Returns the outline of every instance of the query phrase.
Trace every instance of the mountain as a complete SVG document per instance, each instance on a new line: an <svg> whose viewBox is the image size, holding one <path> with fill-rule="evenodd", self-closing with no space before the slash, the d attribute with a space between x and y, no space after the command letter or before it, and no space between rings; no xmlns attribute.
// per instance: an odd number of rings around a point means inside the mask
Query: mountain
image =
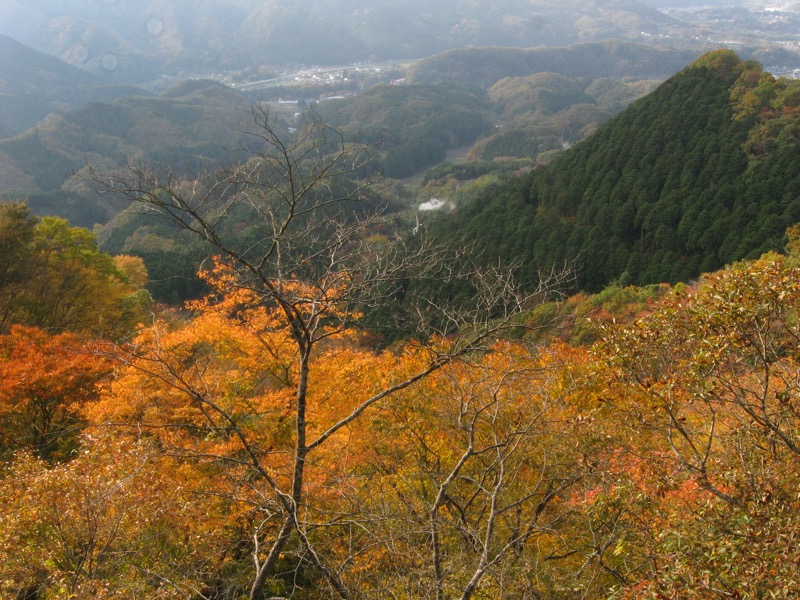
<svg viewBox="0 0 800 600"><path fill-rule="evenodd" d="M564 0L556 4L549 0L440 0L433 2L418 0L329 0L325 2L314 0L222 0L199 2L192 0L146 0L119 2L7 0L0 9L0 32L113 81L154 82L164 74L172 76L206 75L260 65L307 64L338 64L369 60L417 59L458 47L496 45L523 47L573 44L579 42L616 38L643 40L680 24L657 9L636 0L599 0L589 3L576 0Z"/></svg>
<svg viewBox="0 0 800 600"><path fill-rule="evenodd" d="M697 53L619 41L600 42L576 44L566 47L508 48L496 47L478 47L452 50L416 63L410 68L408 78L411 83L429 83L438 82L467 83L488 88L502 78L526 76L543 72L557 73L566 77L604 77L650 79L666 78L676 72L697 57Z"/></svg>
<svg viewBox="0 0 800 600"><path fill-rule="evenodd" d="M205 166L223 161L235 160L252 119L250 99L220 83L198 79L174 86L154 97L139 95L126 97L110 102L94 102L82 108L50 115L35 127L10 139L0 140L0 194L13 198L27 197L31 209L38 214L58 214L77 224L87 226L106 221L123 207L110 205L111 198L97 196L76 172L90 164L97 168L112 167L124 161L136 161L195 174Z"/></svg>
<svg viewBox="0 0 800 600"><path fill-rule="evenodd" d="M35 50L4 35L0 35L0 133L3 137L20 132L32 127L50 113L84 105L92 101L110 101L127 94L141 92L130 86L112 85L105 81L58 59Z"/></svg>
<svg viewBox="0 0 800 600"><path fill-rule="evenodd" d="M492 130L491 108L484 92L478 88L458 85L379 85L351 98L323 102L318 109L323 120L342 128L348 136L353 136L374 144L379 143L382 151L378 166L387 177L402 178L415 174L444 160L448 150L473 144L480 135Z"/></svg>
<svg viewBox="0 0 800 600"><path fill-rule="evenodd" d="M732 51L724 50L705 55L602 126L594 135L562 154L551 163L505 185L492 188L434 227L435 235L459 245L472 244L484 250L485 261L518 262L527 281L535 281L539 269L575 261L580 288L596 291L614 280L639 284L686 281L736 260L782 248L784 231L800 219L800 80L775 79L755 63L742 61Z"/></svg>
<svg viewBox="0 0 800 600"><path fill-rule="evenodd" d="M39 52L4 35L0 35L0 93L7 94L15 92L19 93L42 92L46 86L58 87L98 85L102 82L90 74L53 57Z"/></svg>
<svg viewBox="0 0 800 600"><path fill-rule="evenodd" d="M154 95L132 88L96 85L99 78L4 38L24 60L6 61L9 82L0 107L12 107L15 97L21 109L41 108L26 121L14 120L15 126L38 124L23 133L7 128L8 139L0 142L0 194L14 198L28 197L34 212L56 214L87 226L106 221L118 208L89 193L74 173L88 164L105 165L125 160L141 159L192 172L220 160L236 160L241 134L251 119L251 97L209 80L188 80ZM369 143L381 142L379 159L374 165L390 177L401 178L415 174L443 160L451 149L463 151L477 143L472 156L486 158L515 156L531 162L538 154L559 149L566 143L574 143L648 89L649 82L616 81L609 78L572 78L552 73L539 73L525 77L506 77L488 89L446 81L433 84L375 85L357 95L324 100L315 108L326 121ZM605 72L627 79L637 72L656 72L659 68L641 70L637 57L652 55L650 48L632 44L623 52L614 49L620 44L606 41L593 48L596 55L606 48ZM120 93L129 89L133 95L102 102L104 91ZM275 108L290 120L296 106L282 103ZM667 64L674 64L683 54L664 52ZM28 94L13 96L14 89ZM533 61L523 73L537 66ZM59 93L57 100L43 101Z"/></svg>

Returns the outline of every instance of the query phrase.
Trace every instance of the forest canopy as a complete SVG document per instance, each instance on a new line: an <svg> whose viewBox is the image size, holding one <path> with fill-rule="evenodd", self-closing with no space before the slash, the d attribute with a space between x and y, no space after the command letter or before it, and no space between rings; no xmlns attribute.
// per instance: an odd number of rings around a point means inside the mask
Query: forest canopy
<svg viewBox="0 0 800 600"><path fill-rule="evenodd" d="M406 238L389 229L372 196L371 143L359 143L311 112L290 137L261 111L260 144L247 162L211 169L198 179L141 165L89 180L100 189L133 200L151 228L133 227L154 253L185 242L205 253L195 298L178 306L155 305L143 288L149 276L141 258L101 252L92 233L55 217L33 217L24 202L0 205L0 596L29 599L139 597L225 600L415 598L641 598L796 597L800 592L800 483L796 466L800 445L800 240L792 171L782 171L786 188L768 188L765 171L793 163L798 88L723 50L707 55L549 166L487 186L487 194L453 217L473 239L488 240L483 254L443 243L440 232L419 226ZM657 279L656 263L678 277L714 231L723 249L736 212L765 220L744 226L751 256L680 283L636 287L630 280ZM560 235L593 259L578 272L525 262ZM481 176L485 165L437 170L431 177ZM400 335L383 338L370 321L377 314ZM634 124L650 136L624 137L620 124ZM624 254L626 273L603 267ZM600 293L572 293L576 282L600 289ZM605 188L620 204L598 201ZM577 167L592 160L597 173Z"/></svg>
<svg viewBox="0 0 800 600"><path fill-rule="evenodd" d="M576 260L580 288L596 292L615 279L637 284L686 281L737 260L782 248L784 231L800 218L798 146L797 80L776 79L755 63L742 61L732 52L720 49L701 58L599 128L595 134L531 174L500 189L493 188L441 223L439 234L453 238L455 244L474 243L486 249L486 261L518 261L529 278L542 267Z"/></svg>

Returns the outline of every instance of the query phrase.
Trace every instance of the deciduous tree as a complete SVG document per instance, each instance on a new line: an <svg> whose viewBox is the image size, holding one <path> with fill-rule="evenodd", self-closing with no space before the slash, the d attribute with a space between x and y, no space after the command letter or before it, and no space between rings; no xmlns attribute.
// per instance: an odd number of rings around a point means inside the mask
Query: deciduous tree
<svg viewBox="0 0 800 600"><path fill-rule="evenodd" d="M364 178L370 149L353 145L311 113L295 137L285 137L268 113L258 111L258 150L246 165L211 173L189 183L170 173L160 175L139 166L116 176L108 188L129 195L144 210L156 212L205 240L222 257L210 280L216 291L204 302L193 307L202 313L189 327L170 331L161 325L142 333L125 363L144 380L128 388L145 403L137 424L193 434L202 443L184 449L233 467L251 493L253 582L249 598L260 598L280 559L289 548L318 574L333 594L345 599L356 595L325 548L325 537L336 528L319 507L323 492L314 467L338 446L335 442L368 416L374 407L450 364L489 350L499 333L514 325L514 316L550 291L566 274L555 273L530 293L520 290L501 269L457 269L467 261L455 261L426 241L411 252L403 243L366 243L363 234L374 217L361 209L370 185ZM362 350L348 358L342 348L365 307L397 294L408 277L459 278L472 288L472 303L456 310L445 301L417 299L410 312L419 317L418 339L425 340L435 331L425 326L432 324L445 334L430 344L414 342L373 358ZM315 374L316 364L331 352L340 352L344 359L363 366L361 371L344 370L354 379L325 379ZM169 423L148 420L148 402L171 406ZM226 448L206 449L205 440L218 440ZM405 366L393 369L384 366L391 361ZM242 332L219 338L216 332Z"/></svg>
<svg viewBox="0 0 800 600"><path fill-rule="evenodd" d="M33 218L23 203L0 203L0 307L0 328L7 329L14 323L42 328L55 333L66 331L118 338L130 333L145 315L150 303L149 297L142 288L142 266L137 267L139 272L138 280L130 279L126 273L119 269L112 257L99 251L92 233L85 229L71 226L65 220L53 217ZM133 268L133 259L122 260L119 266Z"/></svg>
<svg viewBox="0 0 800 600"><path fill-rule="evenodd" d="M705 277L695 290L682 287L653 314L626 328L609 327L603 343L597 347L614 380L606 393L630 431L626 451L651 465L647 478L639 478L638 488L658 510L660 535L646 542L639 537L639 549L650 548L651 566L634 596L708 597L719 594L760 596L781 588L780 596L792 596L796 590L797 522L788 516L797 512L798 415L796 409L800 377L797 328L800 274L793 258L769 254L756 261L745 261ZM782 524L773 530L764 525L769 521ZM656 474L666 475L655 488Z"/></svg>
<svg viewBox="0 0 800 600"><path fill-rule="evenodd" d="M5 458L15 451L24 449L45 460L67 460L75 450L83 421L81 411L85 404L97 399L103 378L110 373L110 365L106 360L94 354L94 344L76 335L67 333L51 335L39 329L14 325L8 334L0 336L0 447Z"/></svg>

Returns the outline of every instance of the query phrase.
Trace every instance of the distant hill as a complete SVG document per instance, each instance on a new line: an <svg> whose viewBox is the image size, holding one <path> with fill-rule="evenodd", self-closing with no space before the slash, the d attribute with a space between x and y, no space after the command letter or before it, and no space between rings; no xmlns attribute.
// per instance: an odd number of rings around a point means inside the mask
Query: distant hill
<svg viewBox="0 0 800 600"><path fill-rule="evenodd" d="M639 284L688 280L732 261L782 247L784 231L800 219L800 81L773 78L755 63L741 61L732 51L718 51L702 57L600 128L597 133L543 167L502 187L494 187L438 225L434 234L458 244L473 243L484 251L485 261L519 262L528 281L535 280L538 269L575 261L580 288L597 291L613 280Z"/></svg>
<svg viewBox="0 0 800 600"><path fill-rule="evenodd" d="M569 78L553 73L538 73L528 76L503 78L489 89L489 98L498 114L498 124L490 134L478 140L469 153L470 158L491 159L509 157L526 158L541 162L549 160L558 152L575 144L594 132L599 125L618 113L634 100L653 90L662 80L621 81L611 78Z"/></svg>
<svg viewBox="0 0 800 600"><path fill-rule="evenodd" d="M318 108L325 121L343 128L347 134L372 143L382 141L380 158L376 163L387 177L403 178L420 172L444 160L448 150L471 148L469 158L486 159L513 157L535 161L540 153L556 151L579 141L635 99L653 89L657 83L650 80L626 83L606 78L572 78L546 72L524 77L506 77L487 90L475 86L449 83L396 85L378 85L354 97L322 102Z"/></svg>
<svg viewBox="0 0 800 600"><path fill-rule="evenodd" d="M4 35L0 35L0 133L3 137L29 129L49 114L82 106L92 101L110 101L127 94L144 93L130 86L112 85L103 80L60 60L24 45Z"/></svg>
<svg viewBox="0 0 800 600"><path fill-rule="evenodd" d="M402 178L417 173L444 160L447 150L472 145L479 136L493 129L491 107L484 91L474 87L446 85L382 85L374 87L355 97L321 103L319 110L324 120L343 128L347 135L361 138L370 143L381 142L382 155L377 164L389 178Z"/></svg>
<svg viewBox="0 0 800 600"><path fill-rule="evenodd" d="M497 47L492 48L478 47L453 50L416 63L410 70L408 78L411 83L429 83L440 82L467 83L487 87L506 77L521 77L543 72L556 73L566 77L604 77L650 79L664 79L681 69L697 57L697 53L617 41L575 44L567 47L505 48Z"/></svg>
<svg viewBox="0 0 800 600"><path fill-rule="evenodd" d="M578 42L616 38L643 41L642 31L654 36L676 22L658 10L638 0L589 2L565 0L554 4L551 0L484 0L479 2L407 0L328 0L324 2L305 0L222 0L198 2L194 0L150 0L88 3L84 0L6 0L0 8L0 32L114 81L153 81L165 73L177 77L264 65L299 64L344 64L356 61L419 58L459 47L499 45L519 47L574 44Z"/></svg>
<svg viewBox="0 0 800 600"><path fill-rule="evenodd" d="M0 141L0 195L13 198L28 197L31 209L38 214L55 214L69 218L73 223L87 226L106 221L122 207L107 205L111 198L100 198L74 173L91 164L97 167L112 166L126 160L136 160L194 174L209 164L236 159L244 133L252 123L250 100L219 83L199 80L186 82L166 90L157 97L131 96L111 102L94 102L82 108L51 115L35 127L15 137Z"/></svg>

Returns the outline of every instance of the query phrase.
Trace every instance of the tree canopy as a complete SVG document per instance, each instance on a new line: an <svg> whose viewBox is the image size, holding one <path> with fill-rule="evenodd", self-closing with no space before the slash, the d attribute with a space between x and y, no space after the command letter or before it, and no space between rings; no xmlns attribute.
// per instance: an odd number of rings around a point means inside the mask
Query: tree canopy
<svg viewBox="0 0 800 600"><path fill-rule="evenodd" d="M796 82L775 79L754 63L740 61L731 51L717 51L700 59L601 127L594 135L525 178L491 190L459 210L457 216L442 224L441 234L450 236L460 244L472 242L486 248L486 260L518 261L530 278L542 267L576 260L580 288L597 291L618 277L637 284L685 281L738 259L782 248L783 232L799 218L796 139Z"/></svg>
<svg viewBox="0 0 800 600"><path fill-rule="evenodd" d="M142 289L143 281L131 276L144 268L140 259L126 258L115 259L97 249L93 233L85 229L70 226L66 220L55 217L36 218L31 216L26 205L18 203L0 203L0 229L2 233L0 248L0 327L6 331L11 324L35 326L53 332L70 331L114 338L129 334L145 316L150 301L149 294Z"/></svg>

